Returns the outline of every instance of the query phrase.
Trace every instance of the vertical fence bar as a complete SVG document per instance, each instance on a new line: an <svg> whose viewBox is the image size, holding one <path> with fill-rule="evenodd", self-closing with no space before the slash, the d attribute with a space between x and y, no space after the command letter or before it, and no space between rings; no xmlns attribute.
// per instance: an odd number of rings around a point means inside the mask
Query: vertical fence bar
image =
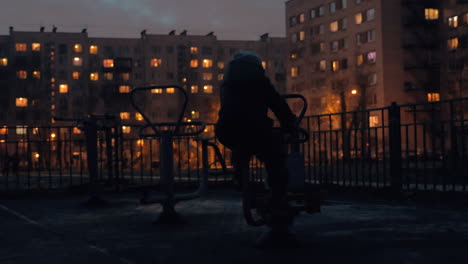
<svg viewBox="0 0 468 264"><path fill-rule="evenodd" d="M394 192L400 192L402 187L402 170L401 165L402 161L401 136L401 131L400 108L394 101L389 108L388 112L389 130L389 143L390 165L390 169L391 187Z"/></svg>

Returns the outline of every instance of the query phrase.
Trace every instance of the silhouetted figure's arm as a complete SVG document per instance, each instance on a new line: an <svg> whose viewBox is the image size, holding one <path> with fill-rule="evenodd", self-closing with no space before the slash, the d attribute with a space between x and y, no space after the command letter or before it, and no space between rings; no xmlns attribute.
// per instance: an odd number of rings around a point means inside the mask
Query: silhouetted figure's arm
<svg viewBox="0 0 468 264"><path fill-rule="evenodd" d="M265 92L266 96L266 100L269 107L278 119L280 123L282 128L289 129L293 129L296 125L296 118L289 107L284 98L282 98L280 94L276 91L270 80L267 77L265 82L266 82L265 86L266 90Z"/></svg>

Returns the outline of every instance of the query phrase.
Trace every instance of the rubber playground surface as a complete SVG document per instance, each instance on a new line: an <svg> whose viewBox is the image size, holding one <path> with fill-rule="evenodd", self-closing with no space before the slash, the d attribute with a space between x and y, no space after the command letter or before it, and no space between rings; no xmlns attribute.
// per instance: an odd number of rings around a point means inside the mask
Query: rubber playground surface
<svg viewBox="0 0 468 264"><path fill-rule="evenodd" d="M211 191L206 197L178 204L177 209L185 220L185 224L172 226L153 224L162 208L158 205L139 205L140 193L115 194L105 196L109 204L103 207L87 207L82 204L87 200L87 195L61 196L0 200L0 263L166 263L374 263L468 263L468 210L444 205L428 206L409 202L361 201L334 197L326 200L321 213L310 215L303 213L297 219L292 231L303 242L301 247L292 249L258 249L253 246L256 239L265 229L247 226L241 215L240 194L234 191Z"/></svg>

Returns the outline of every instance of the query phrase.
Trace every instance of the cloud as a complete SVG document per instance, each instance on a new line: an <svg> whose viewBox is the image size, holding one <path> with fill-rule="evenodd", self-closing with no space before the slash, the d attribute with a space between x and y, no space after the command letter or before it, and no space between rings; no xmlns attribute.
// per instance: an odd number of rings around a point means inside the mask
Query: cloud
<svg viewBox="0 0 468 264"><path fill-rule="evenodd" d="M59 31L74 31L86 25L91 36L103 36L136 37L142 29L147 29L150 34L166 33L173 29L179 30L187 29L190 34L203 34L213 30L219 38L228 39L256 39L260 34L268 32L276 36L284 36L284 0L144 0L40 0L18 0L5 2L0 10L0 24L11 25L22 30L38 30L40 25L50 26L54 24L59 26ZM0 30L0 34L8 34L6 26Z"/></svg>

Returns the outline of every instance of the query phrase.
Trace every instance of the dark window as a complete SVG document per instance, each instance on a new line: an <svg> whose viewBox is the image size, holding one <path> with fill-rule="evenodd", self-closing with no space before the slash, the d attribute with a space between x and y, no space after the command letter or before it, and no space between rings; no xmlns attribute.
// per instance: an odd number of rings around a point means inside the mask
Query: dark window
<svg viewBox="0 0 468 264"><path fill-rule="evenodd" d="M59 47L59 54L67 54L67 45L65 44L60 44Z"/></svg>
<svg viewBox="0 0 468 264"><path fill-rule="evenodd" d="M167 53L172 54L174 51L174 47L172 46L167 46L166 49Z"/></svg>
<svg viewBox="0 0 468 264"><path fill-rule="evenodd" d="M205 55L212 55L212 49L213 48L209 47L204 46L203 48L202 46L202 54Z"/></svg>
<svg viewBox="0 0 468 264"><path fill-rule="evenodd" d="M174 78L174 74L171 72L167 72L166 77L166 79L171 80L175 79Z"/></svg>
<svg viewBox="0 0 468 264"><path fill-rule="evenodd" d="M159 54L161 51L161 47L159 46L152 46L152 52L156 54Z"/></svg>

